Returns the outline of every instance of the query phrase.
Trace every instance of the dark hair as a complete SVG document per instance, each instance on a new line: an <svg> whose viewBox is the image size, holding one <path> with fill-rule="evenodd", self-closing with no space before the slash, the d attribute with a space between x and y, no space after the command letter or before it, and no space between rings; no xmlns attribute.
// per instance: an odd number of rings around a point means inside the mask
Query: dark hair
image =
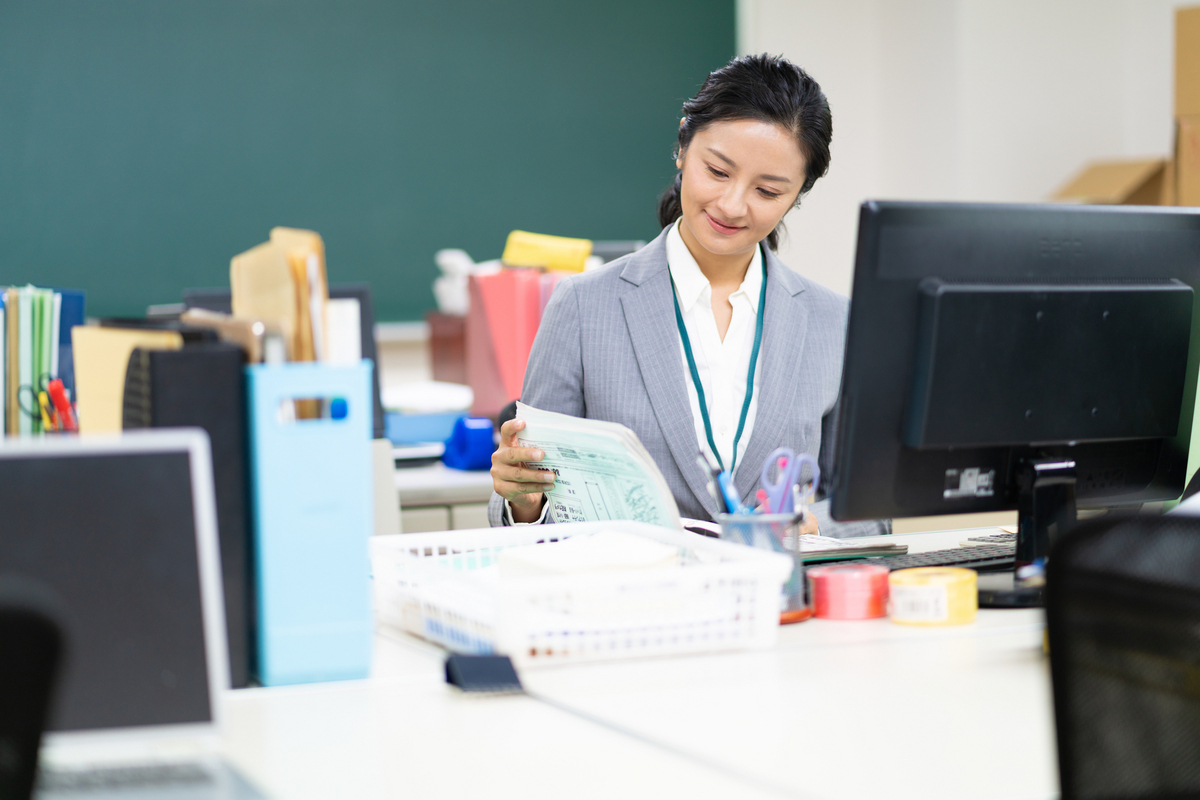
<svg viewBox="0 0 1200 800"><path fill-rule="evenodd" d="M797 198L796 204L829 169L832 120L828 102L819 85L803 70L780 56L762 54L736 58L724 67L709 74L699 92L683 105L683 121L679 128L676 157L689 145L696 133L714 122L726 120L751 119L779 124L796 136L806 165L805 179ZM671 186L660 197L658 209L659 223L665 228L681 216L681 173L677 173ZM777 249L781 224L766 237L767 244L773 250Z"/></svg>

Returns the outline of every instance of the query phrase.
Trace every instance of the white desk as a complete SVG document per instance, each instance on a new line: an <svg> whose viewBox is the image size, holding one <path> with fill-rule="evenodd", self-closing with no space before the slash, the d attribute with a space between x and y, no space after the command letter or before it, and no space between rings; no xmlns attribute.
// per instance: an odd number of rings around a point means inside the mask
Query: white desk
<svg viewBox="0 0 1200 800"><path fill-rule="evenodd" d="M443 652L414 639L399 641L380 635L370 680L265 689L246 689L228 693L222 702L225 750L230 760L262 791L276 800L400 798L618 798L622 797L765 798L774 795L746 788L743 781L524 697L470 697L444 684Z"/></svg>
<svg viewBox="0 0 1200 800"><path fill-rule="evenodd" d="M494 488L489 470L467 471L451 469L440 463L419 467L400 467L395 470L395 480L400 502L403 532L408 533L469 528L487 527L486 507Z"/></svg>
<svg viewBox="0 0 1200 800"><path fill-rule="evenodd" d="M224 700L227 751L248 776L275 797L511 796L797 797L1046 798L1058 795L1047 658L1043 656L1040 610L982 611L974 624L955 628L909 628L881 620L848 623L816 620L782 628L778 645L771 650L535 669L521 675L527 689L555 706L526 697L466 698L443 683L441 651L413 638L381 635L370 681L232 692ZM957 543L963 532L903 536L913 552Z"/></svg>
<svg viewBox="0 0 1200 800"><path fill-rule="evenodd" d="M529 690L569 708L744 776L755 783L798 796L816 798L1049 798L1057 795L1050 692L1037 611L988 611L972 626L958 630L902 628L887 621L844 623L815 620L784 630L779 646L772 651L529 672L522 678Z"/></svg>

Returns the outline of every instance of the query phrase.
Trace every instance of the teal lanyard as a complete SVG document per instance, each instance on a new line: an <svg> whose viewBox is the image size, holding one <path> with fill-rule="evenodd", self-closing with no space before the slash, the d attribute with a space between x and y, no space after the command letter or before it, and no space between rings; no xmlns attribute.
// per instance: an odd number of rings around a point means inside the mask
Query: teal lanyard
<svg viewBox="0 0 1200 800"><path fill-rule="evenodd" d="M747 376L746 392L732 448L733 462L728 471L732 475L735 467L739 442L743 432L753 396L755 371L762 340L767 282L766 261L764 257L762 268L763 272L753 344ZM715 442L705 396L699 375L690 341L682 315L674 282L672 277L671 282L675 315L692 381L698 397L700 411L708 443L720 466L724 471L724 464Z"/></svg>

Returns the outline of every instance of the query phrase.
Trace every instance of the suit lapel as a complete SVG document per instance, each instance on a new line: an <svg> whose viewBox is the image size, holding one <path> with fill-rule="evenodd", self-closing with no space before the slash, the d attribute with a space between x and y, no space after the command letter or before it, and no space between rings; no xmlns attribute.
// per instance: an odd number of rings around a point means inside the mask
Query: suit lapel
<svg viewBox="0 0 1200 800"><path fill-rule="evenodd" d="M763 338L758 365L761 375L755 423L745 454L737 466L734 480L744 504L751 505L759 483L762 463L779 444L778 437L781 421L796 408L796 397L801 389L796 381L807 328L808 309L802 298L803 284L796 274L780 262L770 250L763 247L769 273L765 308L758 311L764 315Z"/></svg>
<svg viewBox="0 0 1200 800"><path fill-rule="evenodd" d="M686 388L678 333L672 312L671 284L667 265L664 233L640 251L622 273L622 278L638 287L623 294L621 299L624 315L643 382L657 421L676 464L699 503L711 514L716 514L717 508L706 487L707 480L696 461L699 450Z"/></svg>

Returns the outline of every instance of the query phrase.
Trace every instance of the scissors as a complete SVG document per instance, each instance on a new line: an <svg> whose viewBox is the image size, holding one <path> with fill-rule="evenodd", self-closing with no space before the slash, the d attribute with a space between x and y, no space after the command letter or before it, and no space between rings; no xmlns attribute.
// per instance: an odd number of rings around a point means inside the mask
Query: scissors
<svg viewBox="0 0 1200 800"><path fill-rule="evenodd" d="M20 411L26 414L35 421L43 421L44 412L40 400L40 396L47 392L51 377L47 374L43 374L33 385L27 384L18 387L17 398Z"/></svg>
<svg viewBox="0 0 1200 800"><path fill-rule="evenodd" d="M18 388L17 398L21 412L41 422L43 432L60 431L76 431L78 427L73 408L68 398L61 379L51 379L48 374L43 374L36 385L23 385Z"/></svg>
<svg viewBox="0 0 1200 800"><path fill-rule="evenodd" d="M803 465L808 464L812 473L812 480L801 494L806 496L808 487L814 488L819 484L820 470L816 460L808 455L797 455L791 448L781 447L773 451L763 463L761 474L761 485L767 496L767 513L777 513L790 514L795 512L795 500ZM773 467L777 467L779 472L777 480L772 483L770 476Z"/></svg>

